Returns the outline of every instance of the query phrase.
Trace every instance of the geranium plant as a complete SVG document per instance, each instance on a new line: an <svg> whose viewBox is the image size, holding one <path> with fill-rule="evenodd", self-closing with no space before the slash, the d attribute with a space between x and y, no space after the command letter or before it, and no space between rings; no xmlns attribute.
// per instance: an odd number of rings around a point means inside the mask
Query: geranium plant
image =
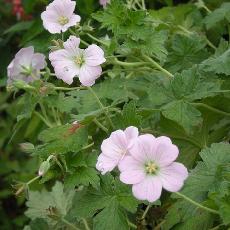
<svg viewBox="0 0 230 230"><path fill-rule="evenodd" d="M40 129L36 143L22 143L23 150L40 160L37 166L37 175L27 182L17 183L16 195L25 194L27 209L25 215L31 220L24 229L94 229L98 230L139 229L190 229L228 229L230 225L230 154L229 135L230 119L229 86L230 64L230 3L221 1L213 5L205 1L193 1L183 5L163 7L158 10L153 10L151 1L137 0L123 0L99 1L102 7L88 18L79 16L78 1L68 0L55 0L48 4L41 14L43 26L50 34L46 44L47 53L41 54L32 46L21 48L8 67L8 90L21 97L22 112L18 114L17 120L29 120L35 117L39 121Z"/></svg>

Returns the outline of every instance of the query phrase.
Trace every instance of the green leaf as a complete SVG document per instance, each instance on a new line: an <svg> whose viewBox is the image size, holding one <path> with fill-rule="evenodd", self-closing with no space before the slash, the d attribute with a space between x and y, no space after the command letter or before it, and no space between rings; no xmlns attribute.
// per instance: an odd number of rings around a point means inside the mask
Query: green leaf
<svg viewBox="0 0 230 230"><path fill-rule="evenodd" d="M175 121L179 124L184 127L185 130L189 133L191 133L193 125L194 126L196 126L202 122L201 113L195 107L190 104L180 100L181 101L174 101L171 103L170 103L163 107L163 109L162 114L167 118L171 120Z"/></svg>
<svg viewBox="0 0 230 230"><path fill-rule="evenodd" d="M209 58L202 63L201 66L203 69L204 70L208 72L213 72L219 74L221 74L230 75L230 46L227 41L222 40L214 55Z"/></svg>
<svg viewBox="0 0 230 230"><path fill-rule="evenodd" d="M136 127L140 126L141 118L141 116L137 114L136 104L135 101L132 101L127 104L124 105L122 113L119 115L118 116L116 122L117 127L121 129L122 128L124 129L128 127L129 126L136 126Z"/></svg>
<svg viewBox="0 0 230 230"><path fill-rule="evenodd" d="M80 185L89 186L90 184L94 187L98 187L100 180L98 174L98 172L93 168L87 167L81 166L83 167L78 167L77 170L73 171L73 173L67 177L65 181L65 185L67 188L71 188Z"/></svg>
<svg viewBox="0 0 230 230"><path fill-rule="evenodd" d="M42 192L33 191L29 191L29 199L26 203L28 209L25 213L29 218L33 220L38 219L44 219L48 224L55 225L61 218L65 217L72 206L72 202L75 192L76 191L72 190L64 191L63 184L59 182L55 182L57 183L53 186L51 193L45 190L40 191Z"/></svg>
<svg viewBox="0 0 230 230"><path fill-rule="evenodd" d="M106 208L101 211L94 219L94 229L97 230L109 230L107 229L114 230L120 229L123 230L128 230L129 228L126 215L123 209L121 209L117 200L112 199L109 203Z"/></svg>
<svg viewBox="0 0 230 230"><path fill-rule="evenodd" d="M164 61L166 58L168 52L167 51L165 47L165 43L168 37L168 35L167 31L161 30L162 31L153 30L151 27L145 26L145 28L140 31L141 36L140 38L136 40L132 39L126 39L121 47L125 52L125 53L129 52L131 54L132 50L137 51L137 50L147 55L156 57L160 60Z"/></svg>
<svg viewBox="0 0 230 230"><path fill-rule="evenodd" d="M213 28L214 27L219 25L217 24L225 20L227 20L229 23L230 21L230 3L225 2L225 3L222 4L221 7L215 10L206 16L205 20L204 21L206 25L207 29Z"/></svg>
<svg viewBox="0 0 230 230"><path fill-rule="evenodd" d="M86 144L87 146L88 137L87 128L85 127L81 127L77 128L73 125L64 125L48 129L40 133L39 138L41 140L46 143L45 144L37 146L35 149L34 154L39 155L44 157L48 157L51 154L55 153L60 154L64 154L68 152L77 152L81 150Z"/></svg>
<svg viewBox="0 0 230 230"><path fill-rule="evenodd" d="M75 201L79 204L75 209L76 214L80 217L88 217L96 215L94 219L94 224L97 229L102 225L100 229L103 230L107 229L110 224L112 229L117 229L118 223L120 224L120 228L127 229L127 223L125 209L131 212L135 212L137 207L137 202L131 193L130 187L121 183L121 182L109 175L102 177L101 185L98 190L90 188L78 194L78 196ZM111 220L112 216L114 216L114 220ZM103 225L101 224L103 221Z"/></svg>
<svg viewBox="0 0 230 230"><path fill-rule="evenodd" d="M173 38L171 51L170 51L167 62L168 62L168 69L167 67L165 68L170 70L169 71L174 73L178 71L184 70L190 68L195 64L198 64L208 57L208 53L205 48L206 44L206 42L196 35L185 36L183 35L176 34Z"/></svg>
<svg viewBox="0 0 230 230"><path fill-rule="evenodd" d="M27 30L32 26L33 22L34 21L21 21L23 22L19 22L12 26L6 30L5 30L4 34L13 33L20 32L26 30Z"/></svg>
<svg viewBox="0 0 230 230"><path fill-rule="evenodd" d="M192 171L189 177L186 182L184 187L181 193L201 204L208 200L216 203L217 207L220 211L223 218L225 219L228 212L228 205L221 210L222 202L219 206L216 201L217 197L212 195L212 194L219 191L222 186L221 185L225 179L221 173L220 168L225 165L230 163L230 144L226 143L220 143L216 144L212 144L211 147L203 149L200 153L200 156L203 161L198 162L197 166ZM179 223L183 226L190 224L193 217L193 224L192 226L198 221L196 217L200 216L202 213L204 216L204 220L200 222L201 227L198 229L208 229L209 225L212 224L213 219L212 214L200 209L194 209L194 205L193 205L188 202L183 200L178 200L170 209L168 214L169 218L177 210L179 217L172 225L176 224L175 222ZM169 223L170 219L166 216L166 227ZM196 223L194 228L190 229L197 229L198 227ZM207 221L206 228L202 225ZM174 198L178 196L173 195ZM203 205L207 205L207 202Z"/></svg>

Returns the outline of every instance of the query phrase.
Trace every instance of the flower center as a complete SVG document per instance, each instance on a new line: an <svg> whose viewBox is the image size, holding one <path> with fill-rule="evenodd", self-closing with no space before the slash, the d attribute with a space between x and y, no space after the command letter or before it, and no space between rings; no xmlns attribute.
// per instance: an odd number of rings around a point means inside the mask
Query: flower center
<svg viewBox="0 0 230 230"><path fill-rule="evenodd" d="M20 73L28 77L29 76L33 73L33 71L32 66L21 66L22 70Z"/></svg>
<svg viewBox="0 0 230 230"><path fill-rule="evenodd" d="M69 21L69 19L68 18L64 16L60 16L58 20L58 23L62 25L64 25L68 23Z"/></svg>
<svg viewBox="0 0 230 230"><path fill-rule="evenodd" d="M158 166L153 162L149 162L145 164L145 169L147 174L155 174L157 172L158 168Z"/></svg>
<svg viewBox="0 0 230 230"><path fill-rule="evenodd" d="M83 57L76 57L75 59L75 63L80 66L84 63L84 61Z"/></svg>

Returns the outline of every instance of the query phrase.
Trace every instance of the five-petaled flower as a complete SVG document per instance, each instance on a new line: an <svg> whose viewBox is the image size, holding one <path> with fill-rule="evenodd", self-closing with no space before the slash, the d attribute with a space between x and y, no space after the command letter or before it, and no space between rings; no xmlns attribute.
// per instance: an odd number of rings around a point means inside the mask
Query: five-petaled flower
<svg viewBox="0 0 230 230"><path fill-rule="evenodd" d="M146 200L150 202L153 202L160 198L161 193L163 188L170 192L174 192L179 191L182 187L185 179L187 178L188 174L186 167L180 163L174 162L178 155L179 151L177 147L172 144L171 140L167 137L162 136L157 138L150 134L146 134L138 137L135 142L129 150L130 155L124 157L118 166L121 173L120 176L120 180L124 183L128 184L132 184L132 191L135 197L140 200Z"/></svg>
<svg viewBox="0 0 230 230"><path fill-rule="evenodd" d="M101 150L102 152L98 158L97 165L96 163L96 168L103 174L104 174L113 170L122 160L128 153L129 155L129 149L131 148L134 138L135 140L138 136L138 129L135 127L130 127L126 128L123 132L123 130L118 130L111 133L110 137L104 140L101 146Z"/></svg>
<svg viewBox="0 0 230 230"><path fill-rule="evenodd" d="M47 6L45 11L41 14L41 19L42 17L44 27L52 34L59 33L67 31L68 28L73 26L80 22L81 18L79 15L74 14L76 3L75 1L67 0L55 0Z"/></svg>
<svg viewBox="0 0 230 230"><path fill-rule="evenodd" d="M91 45L85 49L79 49L80 39L74 36L70 36L70 37L67 41L63 43L64 48L50 53L49 58L54 68L56 76L61 79L68 84L72 84L74 76L78 76L81 83L85 86L92 86L97 78L101 75L102 69L100 65L106 61L104 57L104 53L102 49L96 45Z"/></svg>
<svg viewBox="0 0 230 230"><path fill-rule="evenodd" d="M8 66L7 70L8 76L8 85L13 83L12 82L16 80L20 80L24 81L28 83L38 79L40 78L40 70L45 68L46 64L45 57L43 54L38 53L34 53L34 47L31 46L26 48L22 48L15 56L15 57Z"/></svg>

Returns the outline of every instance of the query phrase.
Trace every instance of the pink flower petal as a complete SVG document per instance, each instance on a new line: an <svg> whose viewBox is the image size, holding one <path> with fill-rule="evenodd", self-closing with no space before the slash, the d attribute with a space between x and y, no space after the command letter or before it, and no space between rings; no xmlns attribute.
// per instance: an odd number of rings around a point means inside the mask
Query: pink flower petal
<svg viewBox="0 0 230 230"><path fill-rule="evenodd" d="M97 162L96 167L99 172L100 170L103 175L108 172L112 171L117 165L117 159L113 158L111 158L107 156L102 153L102 154L99 155Z"/></svg>
<svg viewBox="0 0 230 230"><path fill-rule="evenodd" d="M131 126L127 128L124 130L124 134L125 133L127 139L129 139L129 140L137 138L139 134L138 128L134 127L135 126Z"/></svg>
<svg viewBox="0 0 230 230"><path fill-rule="evenodd" d="M140 170L130 170L130 171L128 170L121 172L120 177L120 179L123 183L128 184L134 184L139 183L145 178L145 174L142 169L138 169Z"/></svg>
<svg viewBox="0 0 230 230"><path fill-rule="evenodd" d="M159 137L157 138L156 139L156 145L155 160L158 165L159 163L159 166L165 166L170 164L178 157L179 151L176 145L173 145L170 139L166 137Z"/></svg>
<svg viewBox="0 0 230 230"><path fill-rule="evenodd" d="M104 52L99 46L92 44L94 45L90 45L87 49L86 48L84 53L86 64L90 66L97 66L105 62L106 61L104 57Z"/></svg>
<svg viewBox="0 0 230 230"><path fill-rule="evenodd" d="M78 38L75 36L70 36L68 40L67 41L63 43L64 48L74 56L76 56L79 52L80 38Z"/></svg>
<svg viewBox="0 0 230 230"><path fill-rule="evenodd" d="M55 11L60 15L68 17L68 18L71 17L75 9L76 3L75 1L67 0L55 0L50 4L53 4L53 10L57 10Z"/></svg>
<svg viewBox="0 0 230 230"><path fill-rule="evenodd" d="M102 143L101 148L103 154L111 158L116 159L117 162L119 162L119 161L122 157L126 150L125 147L121 147L115 143L114 142L111 138L109 138L105 139Z"/></svg>
<svg viewBox="0 0 230 230"><path fill-rule="evenodd" d="M153 157L152 154L155 150L155 138L153 135L149 134L145 134L140 136L139 136L133 145L130 149L129 151L132 156L136 159L142 162L145 162L149 160L152 160Z"/></svg>
<svg viewBox="0 0 230 230"><path fill-rule="evenodd" d="M38 53L37 53L33 55L32 60L32 64L33 68L40 69L44 69L46 65L45 56L45 55Z"/></svg>
<svg viewBox="0 0 230 230"><path fill-rule="evenodd" d="M129 171L134 170L140 170L140 168L143 172L144 170L144 165L140 162L135 159L131 156L127 155L129 156L125 156L119 163L118 167L121 172L123 172L127 170Z"/></svg>
<svg viewBox="0 0 230 230"><path fill-rule="evenodd" d="M87 86L92 86L95 82L95 81L101 74L102 70L100 66L93 66L83 65L80 70L79 77L79 79L82 84L82 85Z"/></svg>
<svg viewBox="0 0 230 230"><path fill-rule="evenodd" d="M121 172L120 176L120 180L124 183L129 184L135 184L140 182L144 179L146 175L143 169L143 165L139 162L134 159L134 158L130 156L126 156L119 162L118 167Z"/></svg>
<svg viewBox="0 0 230 230"><path fill-rule="evenodd" d="M159 199L161 195L162 189L162 184L159 178L154 176L147 176L143 181L137 184L134 184L132 188L133 195L138 199L141 200L146 200L150 202L153 202Z"/></svg>
<svg viewBox="0 0 230 230"><path fill-rule="evenodd" d="M182 187L184 183L184 180L188 177L188 173L187 169L184 165L180 163L175 162L170 165L162 168L161 167L159 174L159 178L160 178L164 189L169 190L167 191L174 192L179 191Z"/></svg>
<svg viewBox="0 0 230 230"><path fill-rule="evenodd" d="M70 18L68 23L63 26L62 31L64 32L68 30L68 28L72 27L73 26L77 25L77 23L79 23L81 19L82 18L78 15L72 15L74 16L70 16L72 17Z"/></svg>
<svg viewBox="0 0 230 230"><path fill-rule="evenodd" d="M19 61L20 65L27 66L29 66L31 63L32 58L34 54L34 47L30 46L30 47L23 48L15 55L15 59Z"/></svg>

